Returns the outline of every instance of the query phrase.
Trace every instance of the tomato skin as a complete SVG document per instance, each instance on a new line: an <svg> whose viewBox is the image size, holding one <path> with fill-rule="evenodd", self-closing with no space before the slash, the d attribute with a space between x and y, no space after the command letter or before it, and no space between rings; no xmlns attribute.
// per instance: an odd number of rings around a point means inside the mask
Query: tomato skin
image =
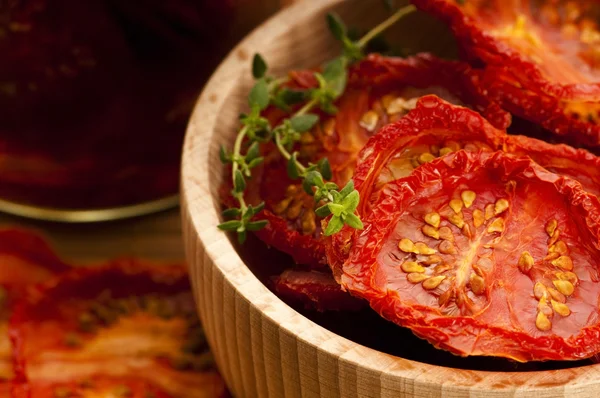
<svg viewBox="0 0 600 398"><path fill-rule="evenodd" d="M369 300L371 307L385 318L410 329L436 346L450 351L457 355L489 355L506 357L519 361L542 360L575 360L589 357L600 351L600 326L594 321L598 314L595 292L600 290L596 263L591 259L600 259L600 202L597 197L584 191L577 181L550 173L527 158L515 158L502 152L486 153L461 151L432 161L419 167L410 176L388 183L373 203L372 210L363 220L366 229L354 236L348 258L341 267L340 279L342 287L354 294ZM470 295L471 304L450 302L459 309L451 310L429 294L434 291L405 280L401 271L386 258L396 236L418 236L403 224L414 225L417 208L429 209L438 201L437 196L445 198L456 187L468 186L476 190L481 189L479 196L503 194L505 182L507 187L518 187L514 197L515 209L505 213L507 234L493 243L492 257L498 261L485 276L487 283L476 295ZM531 224L521 213L534 218L537 210L542 218L549 214L564 223L562 239L569 241L571 256L579 256L572 271L577 274L576 289L585 289L578 293L570 293L565 303L575 311L563 318L552 312L553 329L543 330L530 323L535 319L536 298L531 290L537 276L524 274L509 258L514 255L514 232L528 234L541 229L540 234L545 236L542 246L546 246L544 224ZM536 256L545 249L536 243L525 240L523 246ZM531 197L523 194L528 186L540 192ZM545 262L534 267L535 272L543 269L553 275ZM451 288L461 277L457 270L456 279L448 279ZM486 184L497 189L489 192ZM528 204L529 200L546 201ZM471 264L465 261L460 267Z"/></svg>
<svg viewBox="0 0 600 398"><path fill-rule="evenodd" d="M340 285L335 281L331 274L323 273L315 271L308 271L286 270L279 276L274 279L275 290L279 297L293 304L301 304L308 309L315 309L319 311L353 311L361 309L366 306L366 302L360 299L351 296L341 289Z"/></svg>
<svg viewBox="0 0 600 398"><path fill-rule="evenodd" d="M389 122L398 119L403 113L388 114L381 101L387 94L406 91L407 98L424 95L432 91L458 102L468 104L485 115L498 127L505 128L511 123L510 115L488 100L479 90L479 75L464 63L439 59L429 54L422 54L407 58L391 58L373 54L350 68L348 88L337 104L339 111L334 117L319 112L322 121L311 133L313 137L312 141L297 146L302 163L315 162L324 157L329 159L333 174L333 181L342 187L351 178L359 151L377 130ZM268 220L269 224L255 234L268 245L291 255L296 263L307 265L314 269L326 269L325 249L321 236L320 219L314 216L307 221L304 217L310 218L314 204L308 195L300 193L291 203L304 202L302 209L293 219L285 216L286 209L277 212L277 206L286 200L286 189L299 182L290 180L286 173L285 162L272 145L264 148L265 164L249 182L247 196L249 203L266 202L266 208L259 217ZM317 85L312 71L298 71L290 73L290 88L309 88ZM369 111L381 112L375 125L370 130L361 125L361 118ZM270 107L265 114L274 125L286 114ZM222 189L223 202L233 206L227 188ZM305 228L304 222L315 227Z"/></svg>

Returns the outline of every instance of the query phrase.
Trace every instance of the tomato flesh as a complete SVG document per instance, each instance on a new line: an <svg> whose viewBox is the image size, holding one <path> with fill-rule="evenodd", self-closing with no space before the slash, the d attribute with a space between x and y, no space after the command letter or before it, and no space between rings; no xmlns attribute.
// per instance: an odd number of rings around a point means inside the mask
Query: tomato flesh
<svg viewBox="0 0 600 398"><path fill-rule="evenodd" d="M573 180L547 172L529 159L517 159L501 152L490 153L458 151L419 167L409 177L388 183L373 204L373 211L363 220L366 229L354 238L348 258L342 267L341 282L343 287L369 301L372 307L384 317L410 329L436 346L460 355L493 355L522 361L535 360L572 360L590 357L600 350L598 315L599 278L597 264L600 259L599 231L600 202Z"/></svg>

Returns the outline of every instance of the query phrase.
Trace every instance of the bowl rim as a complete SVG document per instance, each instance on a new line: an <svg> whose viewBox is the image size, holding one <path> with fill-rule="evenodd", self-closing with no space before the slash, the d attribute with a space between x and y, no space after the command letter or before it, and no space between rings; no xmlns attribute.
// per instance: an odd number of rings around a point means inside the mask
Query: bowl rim
<svg viewBox="0 0 600 398"><path fill-rule="evenodd" d="M333 356L345 363L376 374L388 376L400 382L409 380L415 383L431 386L451 386L459 390L488 389L509 392L525 388L529 393L533 390L543 391L543 395L555 393L570 394L564 388L573 389L573 393L585 386L592 390L600 385L600 364L544 371L500 372L481 370L465 370L429 364L398 357L358 344L319 325L305 317L287 305L266 287L248 268L225 233L218 230L219 216L216 210L220 206L211 193L215 190L210 188L211 174L221 174L221 167L211 167L210 161L214 138L213 126L217 123L219 112L226 104L229 94L243 74L250 76L250 60L248 50L263 48L288 31L289 27L308 18L313 14L323 12L350 0L321 0L312 2L308 7L306 1L298 2L280 11L249 34L232 50L215 71L204 88L196 103L187 128L183 150L181 180L182 216L190 221L193 230L187 238L197 239L205 250L204 255L241 298L270 321L278 325L282 330L308 346ZM338 344L328 344L335 339ZM195 262L188 258L190 265Z"/></svg>

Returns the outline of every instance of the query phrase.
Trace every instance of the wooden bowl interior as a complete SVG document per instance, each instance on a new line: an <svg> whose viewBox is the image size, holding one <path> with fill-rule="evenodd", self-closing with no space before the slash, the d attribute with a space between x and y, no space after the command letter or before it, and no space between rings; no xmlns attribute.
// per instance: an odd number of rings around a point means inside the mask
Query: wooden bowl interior
<svg viewBox="0 0 600 398"><path fill-rule="evenodd" d="M238 115L247 110L246 98L252 83L250 68L252 54L261 52L275 75L284 75L288 70L314 67L339 53L339 45L331 37L324 21L326 12L335 11L351 26L364 30L385 18L387 11L376 0L321 0L301 2L282 12L255 31L232 52L213 76L200 97L189 125L184 151L182 170L182 213L186 248L199 311L219 367L232 390L239 396L339 396L393 397L399 392L422 396L509 396L521 395L550 396L591 396L600 385L600 374L596 366L540 372L491 372L455 369L426 364L392 356L360 345L337 335L312 322L283 303L255 277L235 250L235 246L218 228L220 209L218 193L224 170L218 156L220 145L230 147L238 124ZM444 28L422 15L414 15L393 32L394 39L404 48L437 50L443 54L454 54L454 48Z"/></svg>

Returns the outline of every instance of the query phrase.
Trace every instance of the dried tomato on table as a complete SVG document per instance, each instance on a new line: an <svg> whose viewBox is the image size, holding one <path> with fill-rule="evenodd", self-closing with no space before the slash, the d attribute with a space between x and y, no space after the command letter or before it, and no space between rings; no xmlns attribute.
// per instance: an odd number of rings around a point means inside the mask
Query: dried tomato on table
<svg viewBox="0 0 600 398"><path fill-rule="evenodd" d="M463 49L463 53L477 65L483 64L489 85L482 87L491 100L497 102L511 113L540 124L553 133L567 138L569 142L594 147L600 147L600 132L598 115L600 96L600 75L596 69L599 59L598 45L600 41L598 26L600 18L600 6L597 2L581 1L531 1L523 0L510 2L470 0L461 3L453 0L413 0L414 4L423 11L433 14L449 24Z"/></svg>
<svg viewBox="0 0 600 398"><path fill-rule="evenodd" d="M345 92L336 104L338 111L335 115L320 114L320 123L311 131L303 134L296 148L304 164L326 158L330 161L333 176L332 181L342 187L352 177L358 153L370 137L386 124L397 120L415 106L417 98L427 94L434 93L455 103L468 105L480 111L499 127L504 128L510 124L510 116L496 105L490 102L478 91L477 78L468 66L460 62L444 61L427 54L423 54L410 58L390 58L374 55L351 67L349 83ZM266 208L259 216L269 221L269 225L255 234L266 243L292 256L295 262L323 269L326 263L324 247L321 237L320 218L314 213L314 199L303 191L301 184L287 177L286 163L274 146L266 148L264 165L261 172L249 181L247 197L252 204L265 200ZM303 89L313 87L317 84L311 71L291 73L290 88ZM280 110L271 108L266 111L266 116L274 123L285 114Z"/></svg>
<svg viewBox="0 0 600 398"><path fill-rule="evenodd" d="M8 381L15 377L12 360L13 352L8 333L8 321L11 311L23 288L30 284L41 282L60 272L67 270L69 266L60 260L51 250L43 239L35 233L24 230L14 229L2 229L0 233L0 396L9 385Z"/></svg>
<svg viewBox="0 0 600 398"><path fill-rule="evenodd" d="M365 231L353 238L348 257L341 267L340 279L343 287L369 301L372 308L385 318L408 328L437 347L448 350L458 355L486 355L510 358L518 361L541 360L574 360L590 357L600 350L597 297L600 292L597 263L600 259L600 203L597 197L584 191L576 181L547 171L529 159L517 158L502 152L484 153L461 150L420 166L410 176L387 183L378 196L368 199L373 209L364 219Z"/></svg>
<svg viewBox="0 0 600 398"><path fill-rule="evenodd" d="M145 392L160 391L170 397L212 397L225 395L225 385L215 369L197 316L185 266L153 266L124 259L104 266L75 269L45 283L30 288L15 309L10 325L21 391L35 397L48 393L66 391L76 385L75 391L85 391L89 394L111 387Z"/></svg>
<svg viewBox="0 0 600 398"><path fill-rule="evenodd" d="M470 152L481 151L490 152L500 150L518 156L528 157L548 170L575 179L581 183L586 191L595 195L600 195L600 158L582 149L576 149L563 144L555 145L526 136L508 135L504 130L496 129L480 115L466 108L453 105L435 96L425 96L419 100L416 107L400 120L385 127L376 135L371 138L360 154L358 164L353 178L356 188L363 199L358 208L359 214L365 217L372 209L372 203L389 182L409 176L414 169L441 156L463 149ZM345 229L328 241L328 260L336 276L339 271L341 263L345 260L349 248L348 241L355 232L349 229Z"/></svg>

